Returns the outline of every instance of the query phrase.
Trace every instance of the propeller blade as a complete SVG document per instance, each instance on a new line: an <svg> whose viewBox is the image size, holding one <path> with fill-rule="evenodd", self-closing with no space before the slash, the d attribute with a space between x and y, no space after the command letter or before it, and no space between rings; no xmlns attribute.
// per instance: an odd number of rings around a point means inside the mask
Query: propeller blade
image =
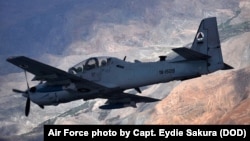
<svg viewBox="0 0 250 141"><path fill-rule="evenodd" d="M37 105L42 109L44 109L44 106L42 105Z"/></svg>
<svg viewBox="0 0 250 141"><path fill-rule="evenodd" d="M25 70L24 69L25 75L25 77L27 85L28 90L29 90L29 86L27 78L27 74Z"/></svg>
<svg viewBox="0 0 250 141"><path fill-rule="evenodd" d="M25 115L28 116L29 115L30 107L30 98L28 96L26 103L25 111Z"/></svg>
<svg viewBox="0 0 250 141"><path fill-rule="evenodd" d="M22 91L17 89L12 89L13 92L19 93L26 94L26 91Z"/></svg>

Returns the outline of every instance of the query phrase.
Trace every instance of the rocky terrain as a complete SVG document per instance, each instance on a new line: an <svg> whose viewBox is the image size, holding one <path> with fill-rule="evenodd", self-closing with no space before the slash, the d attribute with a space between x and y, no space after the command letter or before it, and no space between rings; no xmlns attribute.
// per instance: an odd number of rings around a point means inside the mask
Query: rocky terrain
<svg viewBox="0 0 250 141"><path fill-rule="evenodd" d="M104 1L94 0L79 1L75 0L70 1L64 0L45 1L27 0L23 2L15 1L0 1L0 60L0 105L0 140L42 140L43 124L190 124L250 124L249 104L250 52L250 0L244 0L237 1L231 0L212 1L196 0L175 0L171 1L159 0L147 0L142 3L138 0L121 1L109 0ZM192 42L201 19L213 16L217 17L224 61L236 69L217 72L187 81L175 81L167 83L143 87L143 95L163 99L159 102L147 104L138 104L136 109L131 107L113 110L101 110L97 107L103 104L104 100L98 99L85 102L81 100L55 106L48 106L43 110L31 103L31 112L28 118L24 116L25 98L14 94L10 89L15 88L25 90L26 86L23 72L5 61L7 57L14 55L25 55L59 68L65 70L77 63L91 56L112 56L123 58L126 54L128 62L137 59L143 61L157 61L159 55L167 55L173 47L188 46ZM32 86L38 82L29 82ZM28 74L30 80L33 76ZM128 91L136 93L133 89Z"/></svg>
<svg viewBox="0 0 250 141"><path fill-rule="evenodd" d="M250 109L249 111L250 101L249 97L250 95L250 67L248 67L243 69L225 72L218 72L183 82L173 89L169 95L156 105L152 113L152 116L145 122L151 124L250 124Z"/></svg>

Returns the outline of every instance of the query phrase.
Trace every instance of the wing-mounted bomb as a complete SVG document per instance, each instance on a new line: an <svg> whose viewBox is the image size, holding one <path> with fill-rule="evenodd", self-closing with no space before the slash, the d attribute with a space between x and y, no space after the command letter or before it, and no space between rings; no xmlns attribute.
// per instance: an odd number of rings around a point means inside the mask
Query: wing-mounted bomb
<svg viewBox="0 0 250 141"><path fill-rule="evenodd" d="M136 102L134 101L129 100L131 99L125 98L126 99L114 100L107 100L104 105L98 107L101 109L105 110L114 109L118 109L127 107L131 107L136 108L137 106L136 107Z"/></svg>

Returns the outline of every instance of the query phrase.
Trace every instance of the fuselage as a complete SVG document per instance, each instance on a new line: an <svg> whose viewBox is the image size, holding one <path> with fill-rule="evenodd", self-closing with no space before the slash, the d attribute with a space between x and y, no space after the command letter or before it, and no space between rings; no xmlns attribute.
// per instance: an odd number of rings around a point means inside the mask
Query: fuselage
<svg viewBox="0 0 250 141"><path fill-rule="evenodd" d="M99 84L105 87L118 89L122 91L128 89L134 88L138 88L144 86L175 80L181 80L190 78L202 75L207 73L206 65L207 65L205 61L190 61L189 63L185 62L177 62L179 63L168 61L147 62L143 62L135 61L134 63L125 61L115 58L109 58L108 62L104 65L93 68L86 71L82 70L77 72L75 75L94 82ZM70 85L64 86L66 85L50 86L45 83L36 86L36 91L30 94L30 97L33 102L39 105L57 105L60 103L64 103L80 99L89 99L100 98L101 95L106 93L95 92L79 91L72 82Z"/></svg>
<svg viewBox="0 0 250 141"><path fill-rule="evenodd" d="M98 78L94 78L91 80L96 82L107 87L118 87L125 90L126 89L134 88L153 84L172 81L173 80L181 80L184 78L188 78L194 76L198 76L202 74L207 74L206 64L207 65L205 61L196 61L184 62L172 63L169 61L146 62L134 62L136 63L127 62L115 58L111 60L111 65L96 71ZM83 74L82 77L88 76L92 73L91 71L86 74Z"/></svg>

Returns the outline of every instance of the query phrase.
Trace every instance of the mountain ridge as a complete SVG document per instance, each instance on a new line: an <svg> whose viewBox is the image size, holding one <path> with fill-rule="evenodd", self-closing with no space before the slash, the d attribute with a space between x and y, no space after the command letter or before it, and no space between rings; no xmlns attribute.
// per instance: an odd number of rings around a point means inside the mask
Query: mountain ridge
<svg viewBox="0 0 250 141"><path fill-rule="evenodd" d="M218 72L190 80L181 83L173 89L169 95L155 106L155 112L151 113L156 116L152 116L146 123L155 124L250 124L250 112L248 107L250 107L249 99L250 91L249 87L250 83L250 66L242 69L225 72Z"/></svg>
<svg viewBox="0 0 250 141"><path fill-rule="evenodd" d="M232 0L215 1L193 0L184 1L180 0L166 1L162 0L158 1L147 0L143 3L139 0L122 2L111 0L100 3L98 0L76 1L45 1L38 3L32 0L20 2L16 0L0 2L1 11L0 16L1 25L0 42L0 59L4 60L0 64L0 89L1 97L0 104L5 105L0 107L0 136L6 137L6 140L42 140L43 124L87 124L91 123L100 124L153 124L158 120L150 121L155 118L166 119L158 122L173 124L177 123L182 124L190 122L204 124L243 124L248 123L249 96L245 99L240 95L232 94L244 92L249 93L247 87L250 81L241 74L248 74L250 63L250 27L249 18L250 4L249 0L236 1ZM141 103L137 105L137 109L130 107L118 110L110 110L104 111L97 108L105 101L98 99L85 102L81 100L57 106L48 106L43 110L31 103L31 113L28 118L24 116L25 99L19 95L14 95L11 89L16 88L23 90L27 88L22 70L8 64L5 60L10 55L24 55L67 71L67 68L82 60L92 56L113 56L121 58L127 55L127 61L133 61L137 59L143 61L156 61L160 55L166 55L172 47L189 46L193 40L200 21L208 17L217 17L222 50L224 62L234 67L234 70L216 72L210 75L205 75L199 78L182 82L176 81L144 87L141 95L164 99L158 103L147 104ZM203 78L211 83L208 91L203 94L195 94L196 90L202 91L208 85L201 82ZM171 107L166 109L167 104L175 102L174 106L179 106L176 110L172 109L172 113L168 113ZM190 97L181 89L185 87L189 92ZM219 83L218 79L225 80L225 84ZM214 96L205 97L210 92ZM33 75L29 74L27 78L31 79ZM200 99L200 103L191 103ZM37 82L30 82L31 87ZM191 86L193 82L197 87ZM169 103L164 103L168 98ZM241 72L246 67L246 71ZM206 101L208 97L210 101Z"/></svg>

